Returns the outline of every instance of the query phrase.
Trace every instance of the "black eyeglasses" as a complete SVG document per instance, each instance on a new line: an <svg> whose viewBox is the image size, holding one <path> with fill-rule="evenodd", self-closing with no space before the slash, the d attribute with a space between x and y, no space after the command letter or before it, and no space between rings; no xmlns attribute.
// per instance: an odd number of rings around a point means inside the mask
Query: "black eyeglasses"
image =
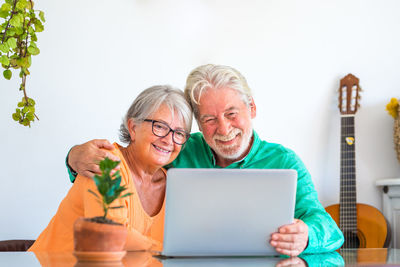
<svg viewBox="0 0 400 267"><path fill-rule="evenodd" d="M163 122L155 120L145 119L144 120L144 121L153 123L152 124L152 130L153 134L159 137L163 137L167 136L171 131L172 133L172 138L173 142L179 145L183 145L190 138L190 134L182 130L175 130L171 129L169 125Z"/></svg>

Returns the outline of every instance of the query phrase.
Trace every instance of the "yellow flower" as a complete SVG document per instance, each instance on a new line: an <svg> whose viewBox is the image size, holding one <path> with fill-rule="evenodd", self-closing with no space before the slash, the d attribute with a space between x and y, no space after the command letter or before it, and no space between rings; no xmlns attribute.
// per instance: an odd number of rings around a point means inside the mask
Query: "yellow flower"
<svg viewBox="0 0 400 267"><path fill-rule="evenodd" d="M397 98L392 98L390 102L386 105L386 109L391 116L396 119L398 116L398 114L399 102Z"/></svg>

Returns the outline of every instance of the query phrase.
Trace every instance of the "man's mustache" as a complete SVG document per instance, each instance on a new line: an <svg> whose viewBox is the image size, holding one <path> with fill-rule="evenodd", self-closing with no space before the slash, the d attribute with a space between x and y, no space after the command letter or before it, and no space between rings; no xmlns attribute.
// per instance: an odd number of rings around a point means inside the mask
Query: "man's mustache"
<svg viewBox="0 0 400 267"><path fill-rule="evenodd" d="M231 132L227 135L225 135L215 134L213 137L214 140L223 141L229 141L236 137L236 135L244 133L241 130L237 128L233 128Z"/></svg>

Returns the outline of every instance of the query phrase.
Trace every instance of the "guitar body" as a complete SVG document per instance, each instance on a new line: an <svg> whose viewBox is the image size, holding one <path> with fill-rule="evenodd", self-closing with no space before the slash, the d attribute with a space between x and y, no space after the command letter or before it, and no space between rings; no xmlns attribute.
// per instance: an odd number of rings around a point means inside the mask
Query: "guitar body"
<svg viewBox="0 0 400 267"><path fill-rule="evenodd" d="M381 212L375 208L369 205L357 203L356 205L357 213L357 228L358 248L383 248L385 244L387 235L387 231L388 227L385 219ZM335 204L325 208L326 210L331 216L335 221L339 227L340 215L340 204ZM346 242L350 240L346 240Z"/></svg>

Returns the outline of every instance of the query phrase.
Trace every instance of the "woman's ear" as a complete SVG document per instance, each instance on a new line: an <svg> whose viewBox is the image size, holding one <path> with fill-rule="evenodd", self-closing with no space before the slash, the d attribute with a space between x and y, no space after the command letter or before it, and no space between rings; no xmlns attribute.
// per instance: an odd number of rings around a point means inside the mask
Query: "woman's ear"
<svg viewBox="0 0 400 267"><path fill-rule="evenodd" d="M133 118L130 118L127 122L128 129L131 139L131 141L134 141L135 139L135 134L136 126L137 126Z"/></svg>

